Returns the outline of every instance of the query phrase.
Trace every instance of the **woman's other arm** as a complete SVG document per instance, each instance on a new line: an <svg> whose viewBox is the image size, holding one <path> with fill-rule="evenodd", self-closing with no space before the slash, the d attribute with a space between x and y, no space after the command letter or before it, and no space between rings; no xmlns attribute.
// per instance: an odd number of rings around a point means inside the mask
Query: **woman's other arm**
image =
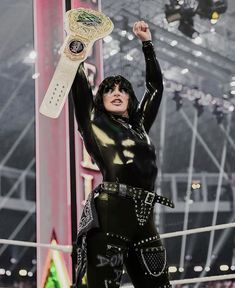
<svg viewBox="0 0 235 288"><path fill-rule="evenodd" d="M90 129L91 123L91 115L94 105L93 100L93 96L91 88L84 71L84 67L82 63L79 67L77 74L76 74L74 82L72 86L72 93L75 112L75 114L78 126L78 129L82 135L83 137L85 132L89 129Z"/></svg>
<svg viewBox="0 0 235 288"><path fill-rule="evenodd" d="M163 82L161 70L155 54L154 48L152 42L151 32L150 32L147 24L143 21L139 21L134 24L133 30L136 35L142 42L142 47L145 59L146 67L146 89L143 97L139 105L139 109L146 132L150 132L149 131L155 119L158 112L161 101L163 90Z"/></svg>

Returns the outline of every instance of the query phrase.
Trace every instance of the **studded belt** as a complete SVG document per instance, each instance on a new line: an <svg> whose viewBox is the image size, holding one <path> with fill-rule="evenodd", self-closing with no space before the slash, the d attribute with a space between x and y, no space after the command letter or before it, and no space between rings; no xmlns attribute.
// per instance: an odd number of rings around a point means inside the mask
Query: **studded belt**
<svg viewBox="0 0 235 288"><path fill-rule="evenodd" d="M140 199L144 201L145 204L150 205L157 203L174 208L174 204L171 200L167 198L157 194L157 193L144 190L145 189L135 187L120 183L112 182L102 182L100 187L106 191L104 192L117 194L123 197L127 197Z"/></svg>
<svg viewBox="0 0 235 288"><path fill-rule="evenodd" d="M100 185L101 191L112 194L116 194L122 197L128 197L133 199L135 204L135 210L137 218L138 221L140 225L144 225L144 224L147 220L151 210L154 204L157 203L167 206L171 208L174 208L174 204L171 200L166 197L159 195L153 191L152 192L144 190L145 189L135 187L120 183L114 182L102 182Z"/></svg>

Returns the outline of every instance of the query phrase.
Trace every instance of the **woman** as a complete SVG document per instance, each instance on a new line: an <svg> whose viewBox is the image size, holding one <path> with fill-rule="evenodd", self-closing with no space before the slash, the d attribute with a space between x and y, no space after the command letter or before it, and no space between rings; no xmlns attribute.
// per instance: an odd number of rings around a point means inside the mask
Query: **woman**
<svg viewBox="0 0 235 288"><path fill-rule="evenodd" d="M87 257L87 276L89 288L119 287L124 264L135 288L171 287L169 282L166 261L166 253L154 224L153 215L153 207L156 202L173 207L173 203L169 200L154 193L154 185L157 173L155 148L147 135L156 116L160 105L163 89L161 70L156 59L148 25L143 21L137 21L133 27L133 32L141 41L146 64L146 90L142 100L139 104L129 81L119 75L106 78L100 85L94 101L91 90L81 65L77 74L73 88L73 98L78 128L83 138L87 150L98 166L103 176L103 183L92 192L82 215L78 237L78 251L79 277L84 271L83 260Z"/></svg>

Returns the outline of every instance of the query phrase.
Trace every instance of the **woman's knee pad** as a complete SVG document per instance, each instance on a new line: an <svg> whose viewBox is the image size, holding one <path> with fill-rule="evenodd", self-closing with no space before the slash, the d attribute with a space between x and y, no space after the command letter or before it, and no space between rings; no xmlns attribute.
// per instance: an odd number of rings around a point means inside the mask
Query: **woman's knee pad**
<svg viewBox="0 0 235 288"><path fill-rule="evenodd" d="M141 247L140 246L135 248L135 252L140 263L142 268L144 269L145 275L150 275L156 277L160 276L163 273L165 273L166 263L166 252L165 247L161 245L161 246Z"/></svg>

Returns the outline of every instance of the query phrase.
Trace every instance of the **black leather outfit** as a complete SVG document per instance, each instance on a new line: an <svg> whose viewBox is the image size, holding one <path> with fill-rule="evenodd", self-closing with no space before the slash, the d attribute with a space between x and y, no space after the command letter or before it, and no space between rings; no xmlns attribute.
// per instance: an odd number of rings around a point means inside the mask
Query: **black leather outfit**
<svg viewBox="0 0 235 288"><path fill-rule="evenodd" d="M97 164L103 176L103 180L109 182L117 182L153 191L157 175L156 156L155 149L149 138L148 133L159 109L163 90L162 75L151 41L143 42L143 51L146 63L146 90L135 116L131 119L106 112L96 115L94 107L92 91L81 66L76 76L73 88L73 97L78 129L82 136L88 152ZM88 258L87 272L89 288L119 287L124 263L135 288L171 287L169 283L164 246L162 244L154 224L152 208L149 218L144 226L140 227L136 218L133 200L114 195L107 194L103 190L95 201L100 227L93 229L87 233L87 248Z"/></svg>

